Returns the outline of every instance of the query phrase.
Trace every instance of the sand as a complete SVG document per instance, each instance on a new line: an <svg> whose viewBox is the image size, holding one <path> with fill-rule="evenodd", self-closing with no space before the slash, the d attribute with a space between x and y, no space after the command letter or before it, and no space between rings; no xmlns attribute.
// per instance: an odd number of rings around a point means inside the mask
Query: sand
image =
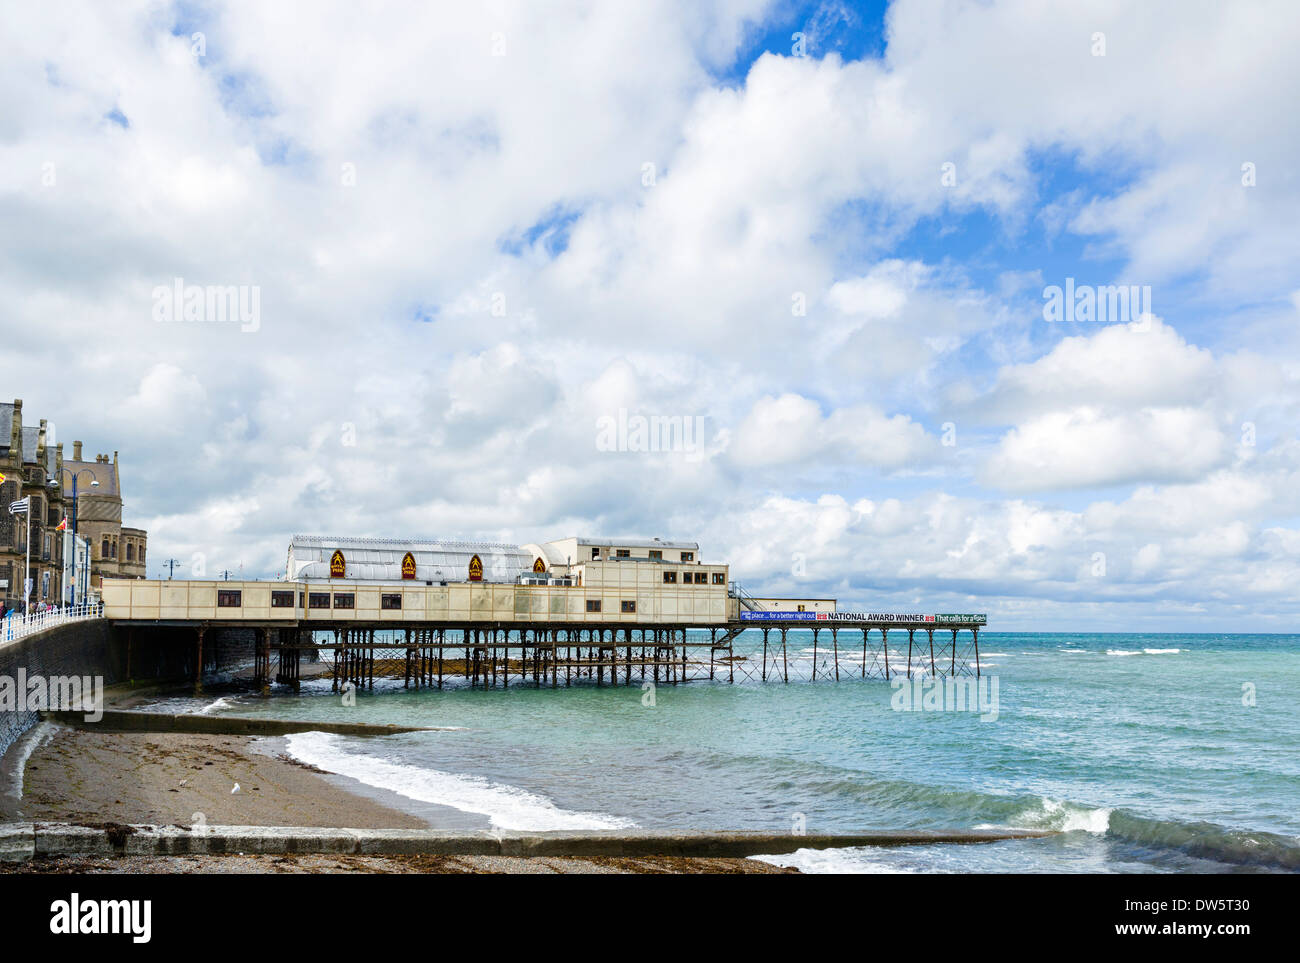
<svg viewBox="0 0 1300 963"><path fill-rule="evenodd" d="M14 816L43 821L142 823L189 826L200 820L213 825L244 825L373 828L428 828L427 821L346 791L313 770L267 752L268 740L252 737L162 733L109 732L56 727L51 738L34 750L25 767L23 792Z"/></svg>
<svg viewBox="0 0 1300 963"><path fill-rule="evenodd" d="M23 771L21 795L0 791L0 818L99 825L109 823L193 826L199 813L207 824L412 829L453 829L351 792L336 778L277 755L278 739L174 733L107 732L45 723L35 737ZM326 855L213 855L205 856L64 857L35 859L23 864L0 864L0 873L443 873L569 874L574 873L776 873L795 872L752 859L655 857L346 856ZM20 744L11 749L0 770L15 771Z"/></svg>

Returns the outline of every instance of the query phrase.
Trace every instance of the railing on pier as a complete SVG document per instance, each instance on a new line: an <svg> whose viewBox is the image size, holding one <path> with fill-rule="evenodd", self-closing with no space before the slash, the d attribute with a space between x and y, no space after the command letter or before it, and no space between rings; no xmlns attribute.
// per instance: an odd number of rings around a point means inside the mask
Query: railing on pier
<svg viewBox="0 0 1300 963"><path fill-rule="evenodd" d="M4 645L22 638L62 624L101 617L103 606L99 603L95 603L33 611L26 614L21 614L10 611L0 621L0 645Z"/></svg>

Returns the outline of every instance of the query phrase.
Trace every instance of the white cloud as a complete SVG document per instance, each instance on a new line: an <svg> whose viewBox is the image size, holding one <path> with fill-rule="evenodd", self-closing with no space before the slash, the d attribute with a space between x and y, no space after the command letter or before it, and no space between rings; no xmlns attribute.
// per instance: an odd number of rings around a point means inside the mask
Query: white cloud
<svg viewBox="0 0 1300 963"><path fill-rule="evenodd" d="M1229 441L1212 416L1193 408L1146 408L1110 416L1093 407L1079 407L1036 417L1016 427L1005 436L984 467L983 479L986 486L1013 491L1092 487L1144 480L1176 481L1197 479L1229 457Z"/></svg>
<svg viewBox="0 0 1300 963"><path fill-rule="evenodd" d="M921 427L902 415L890 417L869 406L844 407L824 416L815 401L794 394L759 399L737 429L728 454L736 466L742 469L795 464L811 460L823 464L844 461L893 470L910 466L936 454L938 446Z"/></svg>

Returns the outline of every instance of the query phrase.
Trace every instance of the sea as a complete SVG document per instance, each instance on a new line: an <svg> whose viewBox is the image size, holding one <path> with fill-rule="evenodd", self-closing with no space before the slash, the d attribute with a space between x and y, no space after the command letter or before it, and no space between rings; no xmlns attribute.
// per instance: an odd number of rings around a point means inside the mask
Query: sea
<svg viewBox="0 0 1300 963"><path fill-rule="evenodd" d="M684 685L598 687L592 683L537 689L514 680L508 689L405 689L401 680L381 680L347 700L331 690L329 678L305 681L299 694L239 694L167 701L172 710L265 717L430 726L437 730L380 737L352 737L312 732L286 737L286 752L357 789L448 827L509 830L616 829L841 832L871 830L1014 828L1060 830L1046 838L989 843L811 850L761 858L812 873L1024 873L1295 872L1300 869L1300 635L985 633L979 638L984 701L958 706L923 679L924 658L914 658L914 682L905 680L906 635L890 634L890 661L898 679L861 678L861 663L842 655L840 681L823 668L815 681L694 681ZM794 662L813 659L811 631L790 630L789 655ZM737 651L755 651L762 634L748 631L736 643Z"/></svg>

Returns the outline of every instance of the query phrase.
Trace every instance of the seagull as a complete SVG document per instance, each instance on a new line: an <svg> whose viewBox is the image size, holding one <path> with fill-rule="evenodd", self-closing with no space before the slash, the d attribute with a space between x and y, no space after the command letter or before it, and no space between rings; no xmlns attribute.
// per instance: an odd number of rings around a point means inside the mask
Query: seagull
<svg viewBox="0 0 1300 963"><path fill-rule="evenodd" d="M231 790L231 794L236 794L240 792L240 785L236 782Z"/></svg>

